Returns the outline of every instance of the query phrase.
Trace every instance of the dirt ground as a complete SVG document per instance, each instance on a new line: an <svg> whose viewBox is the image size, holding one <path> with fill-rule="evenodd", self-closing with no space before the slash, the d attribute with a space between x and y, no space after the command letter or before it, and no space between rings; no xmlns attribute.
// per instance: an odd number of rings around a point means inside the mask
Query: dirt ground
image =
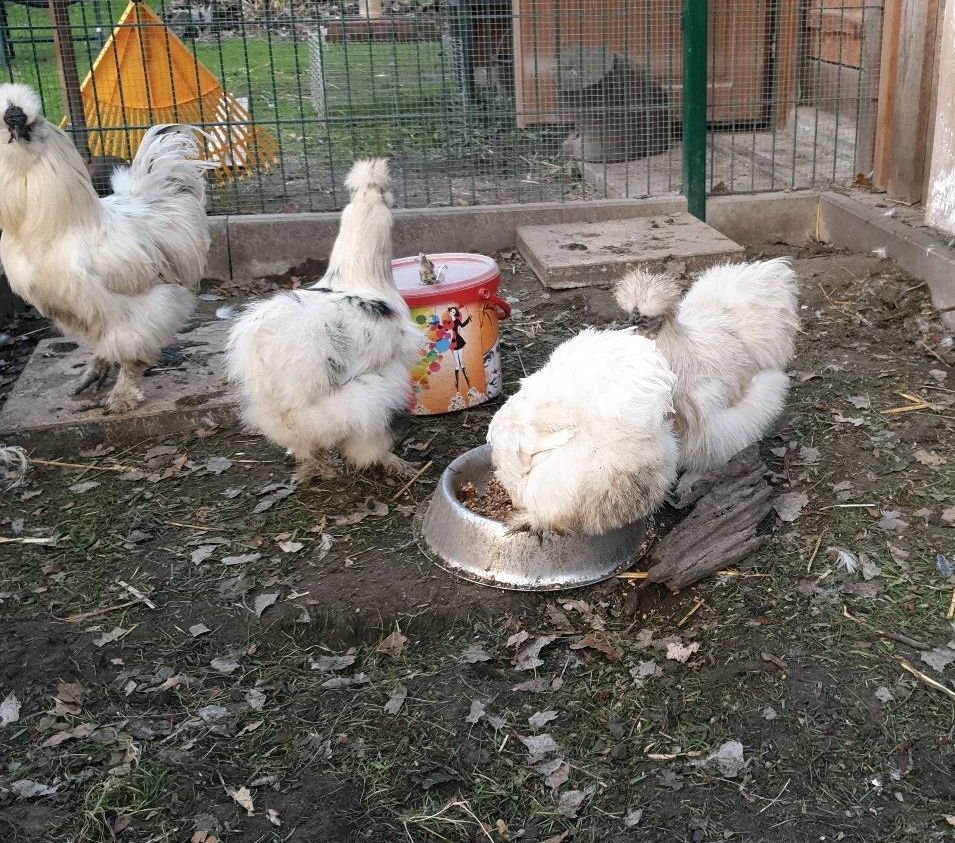
<svg viewBox="0 0 955 843"><path fill-rule="evenodd" d="M412 534L412 517L453 455L483 440L493 407L408 422L400 454L431 465L406 494L395 480L368 474L296 488L280 452L239 429L197 429L192 436L41 456L95 467L32 466L25 485L0 497L0 536L52 540L0 547L0 841L271 842L489 841L627 843L639 841L933 841L955 836L955 630L951 622L955 528L953 352L924 289L887 261L810 246L798 252L804 318L789 407L762 451L780 496L764 548L748 564L674 596L619 580L557 596L485 590L453 579L422 556ZM498 256L515 313L503 332L507 389L571 332L616 316L604 290L545 293L514 254ZM39 327L25 319L13 334Z"/></svg>

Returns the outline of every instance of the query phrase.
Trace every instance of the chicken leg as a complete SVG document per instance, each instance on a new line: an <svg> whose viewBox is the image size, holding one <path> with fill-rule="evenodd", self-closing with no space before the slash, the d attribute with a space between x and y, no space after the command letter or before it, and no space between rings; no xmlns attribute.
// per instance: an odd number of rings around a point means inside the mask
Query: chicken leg
<svg viewBox="0 0 955 843"><path fill-rule="evenodd" d="M92 385L95 391L101 389L112 367L108 361L98 357L94 357L87 365L80 376L73 382L72 395L79 395Z"/></svg>
<svg viewBox="0 0 955 843"><path fill-rule="evenodd" d="M116 384L107 399L106 406L107 412L111 414L120 414L129 412L144 401L144 395L139 387L137 382L147 367L141 363L124 363L120 365L120 369Z"/></svg>

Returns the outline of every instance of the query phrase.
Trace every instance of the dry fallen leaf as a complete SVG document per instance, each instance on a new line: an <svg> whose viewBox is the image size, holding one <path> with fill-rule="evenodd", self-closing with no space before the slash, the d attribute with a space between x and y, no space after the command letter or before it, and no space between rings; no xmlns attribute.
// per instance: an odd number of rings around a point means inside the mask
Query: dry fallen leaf
<svg viewBox="0 0 955 843"><path fill-rule="evenodd" d="M955 651L945 647L937 647L929 651L925 651L920 654L921 660L938 672L943 672L950 663L955 660Z"/></svg>
<svg viewBox="0 0 955 843"><path fill-rule="evenodd" d="M281 820L277 811L273 808L269 808L266 812L267 819L273 826L277 827L281 827Z"/></svg>
<svg viewBox="0 0 955 843"><path fill-rule="evenodd" d="M70 729L63 730L56 733L41 744L41 747L48 748L56 747L69 740L80 739L88 736L95 730L93 724L86 723L82 723Z"/></svg>
<svg viewBox="0 0 955 843"><path fill-rule="evenodd" d="M220 657L216 657L210 661L210 666L216 671L223 674L228 675L234 672L240 667L239 662L232 658Z"/></svg>
<svg viewBox="0 0 955 843"><path fill-rule="evenodd" d="M609 661L615 661L623 655L623 649L618 645L612 644L607 634L602 632L592 632L576 642L570 645L570 649L574 650L587 649L593 649L606 655Z"/></svg>
<svg viewBox="0 0 955 843"><path fill-rule="evenodd" d="M101 485L99 481L87 481L74 484L69 487L69 491L75 494L82 494L91 490Z"/></svg>
<svg viewBox="0 0 955 843"><path fill-rule="evenodd" d="M780 520L788 523L797 520L808 503L808 495L804 492L791 492L778 496L772 505Z"/></svg>
<svg viewBox="0 0 955 843"><path fill-rule="evenodd" d="M248 816L254 816L254 806L252 796L250 790L244 786L236 790L227 788L227 793L238 805L246 810Z"/></svg>
<svg viewBox="0 0 955 843"><path fill-rule="evenodd" d="M707 757L706 761L715 761L722 775L731 778L735 778L746 765L744 760L742 744L736 740L731 740L723 744Z"/></svg>
<svg viewBox="0 0 955 843"><path fill-rule="evenodd" d="M376 648L376 651L396 658L402 650L407 640L398 627L397 629L379 643Z"/></svg>
<svg viewBox="0 0 955 843"><path fill-rule="evenodd" d="M58 786L52 786L46 785L27 779L22 779L13 782L10 786L10 790L20 799L31 799L55 795L58 790Z"/></svg>
<svg viewBox="0 0 955 843"><path fill-rule="evenodd" d="M682 663L686 663L690 657L700 649L700 645L697 641L685 646L678 641L667 643L666 659Z"/></svg>
<svg viewBox="0 0 955 843"><path fill-rule="evenodd" d="M130 632L132 628L125 629L117 626L115 627L109 632L104 633L101 637L94 639L93 643L98 649L121 638Z"/></svg>
<svg viewBox="0 0 955 843"><path fill-rule="evenodd" d="M278 596L278 592L273 592L271 593L264 593L257 596L254 602L254 611L257 617L261 617L264 612L276 603Z"/></svg>
<svg viewBox="0 0 955 843"><path fill-rule="evenodd" d="M15 693L11 690L0 705L0 729L18 721L20 716L21 704Z"/></svg>
<svg viewBox="0 0 955 843"><path fill-rule="evenodd" d="M466 718L466 722L470 724L477 724L485 714L485 706L480 700L472 700L469 713Z"/></svg>
<svg viewBox="0 0 955 843"><path fill-rule="evenodd" d="M258 553L248 553L250 554L237 555L224 557L221 561L221 564L227 566L235 566L255 562L262 556Z"/></svg>
<svg viewBox="0 0 955 843"><path fill-rule="evenodd" d="M393 690L391 696L384 707L384 713L391 715L397 715L403 706L407 696L407 688L399 683Z"/></svg>
<svg viewBox="0 0 955 843"><path fill-rule="evenodd" d="M540 636L533 639L519 650L516 655L514 661L514 665L517 670L531 670L544 664L543 660L539 657L540 653L544 648L555 640L556 636Z"/></svg>
<svg viewBox="0 0 955 843"><path fill-rule="evenodd" d="M198 547L192 551L190 558L193 564L200 564L211 556L216 549L217 545L207 544Z"/></svg>
<svg viewBox="0 0 955 843"><path fill-rule="evenodd" d="M322 683L321 687L330 690L340 690L358 685L366 684L370 682L369 677L364 673L357 673L350 677L335 676Z"/></svg>
<svg viewBox="0 0 955 843"><path fill-rule="evenodd" d="M278 543L279 548L286 553L293 554L298 552L305 546L303 542L290 541L282 541Z"/></svg>
<svg viewBox="0 0 955 843"><path fill-rule="evenodd" d="M491 656L485 652L481 644L476 643L468 646L462 654L460 658L461 663L472 664L480 662L486 662L491 660Z"/></svg>
<svg viewBox="0 0 955 843"><path fill-rule="evenodd" d="M575 790L565 791L560 798L557 809L557 813L570 819L575 819L581 806L586 798L596 789L592 786L581 790Z"/></svg>
<svg viewBox="0 0 955 843"><path fill-rule="evenodd" d="M543 763L537 768L545 775L545 784L553 791L558 790L562 785L568 781L570 774L570 765L566 763L562 757Z"/></svg>
<svg viewBox="0 0 955 843"><path fill-rule="evenodd" d="M209 627L202 623L197 623L189 627L189 631L192 637L198 637L210 633L211 631Z"/></svg>
<svg viewBox="0 0 955 843"><path fill-rule="evenodd" d="M936 467L946 465L948 461L946 458L939 455L933 451L928 451L921 449L913 453L914 459L923 465L930 467Z"/></svg>
<svg viewBox="0 0 955 843"><path fill-rule="evenodd" d="M894 696L889 688L885 686L879 686L875 692L875 697L885 704L894 700Z"/></svg>
<svg viewBox="0 0 955 843"><path fill-rule="evenodd" d="M309 665L312 670L316 669L325 672L332 672L339 671L354 664L356 657L356 650L352 647L344 655L338 656L320 656L315 659L310 659Z"/></svg>
<svg viewBox="0 0 955 843"><path fill-rule="evenodd" d="M205 463L205 469L209 474L219 475L231 468L233 464L232 460L225 457L212 457Z"/></svg>
<svg viewBox="0 0 955 843"><path fill-rule="evenodd" d="M220 824L217 818L209 814L201 814L195 817L195 830L191 839L191 843L219 843L220 839L218 835L220 831Z"/></svg>
<svg viewBox="0 0 955 843"><path fill-rule="evenodd" d="M556 711L552 710L547 710L545 711L539 711L532 715L528 719L529 725L533 728L537 729L541 728L548 723L557 718L558 715Z"/></svg>
<svg viewBox="0 0 955 843"><path fill-rule="evenodd" d="M630 809L624 817L623 822L625 828L632 828L637 826L642 819L643 809Z"/></svg>
<svg viewBox="0 0 955 843"><path fill-rule="evenodd" d="M521 741L528 750L532 762L538 761L549 755L559 752L560 747L549 732L544 734L532 736L519 736Z"/></svg>

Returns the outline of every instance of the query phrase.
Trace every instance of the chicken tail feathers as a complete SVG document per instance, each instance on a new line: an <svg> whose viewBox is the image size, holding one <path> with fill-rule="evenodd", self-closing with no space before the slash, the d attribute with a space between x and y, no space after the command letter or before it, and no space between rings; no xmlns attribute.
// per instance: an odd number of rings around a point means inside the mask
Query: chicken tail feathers
<svg viewBox="0 0 955 843"><path fill-rule="evenodd" d="M215 165L200 158L196 135L201 131L192 126L176 124L164 124L151 127L145 134L135 157L129 168L118 168L112 178L113 194L130 196L146 202L159 196L167 196L171 193L187 193L197 202L204 204L205 190L203 172Z"/></svg>
<svg viewBox="0 0 955 843"><path fill-rule="evenodd" d="M732 407L715 406L711 403L701 402L700 410L702 417L700 427L702 440L698 442L685 441L683 458L686 466L703 470L722 465L737 453L762 438L783 409L788 389L788 378L784 372L773 370L765 370L754 376L742 398Z"/></svg>
<svg viewBox="0 0 955 843"><path fill-rule="evenodd" d="M115 210L133 220L155 249L161 253L166 266L160 274L163 279L174 280L189 289L196 289L204 271L210 242L205 206L205 189L203 173L215 165L198 157L200 152L196 136L199 130L187 125L169 124L151 127L144 136L137 154L129 167L117 168L112 177L114 194L106 200Z"/></svg>
<svg viewBox="0 0 955 843"><path fill-rule="evenodd" d="M339 231L329 259L329 266L322 283L335 290L372 289L387 293L395 293L391 266L392 252L392 195L390 191L391 181L387 159L357 160L344 181L352 197L342 212Z"/></svg>

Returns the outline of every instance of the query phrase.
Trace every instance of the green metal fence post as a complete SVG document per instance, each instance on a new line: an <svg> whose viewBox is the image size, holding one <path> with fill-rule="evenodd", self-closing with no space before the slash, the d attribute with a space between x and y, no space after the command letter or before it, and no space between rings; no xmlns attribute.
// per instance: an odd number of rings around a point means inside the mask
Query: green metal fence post
<svg viewBox="0 0 955 843"><path fill-rule="evenodd" d="M706 135L707 113L707 22L708 0L683 0L682 13L683 59L683 91L682 106L683 128L683 191L687 199L689 212L699 219L705 221L706 213Z"/></svg>

